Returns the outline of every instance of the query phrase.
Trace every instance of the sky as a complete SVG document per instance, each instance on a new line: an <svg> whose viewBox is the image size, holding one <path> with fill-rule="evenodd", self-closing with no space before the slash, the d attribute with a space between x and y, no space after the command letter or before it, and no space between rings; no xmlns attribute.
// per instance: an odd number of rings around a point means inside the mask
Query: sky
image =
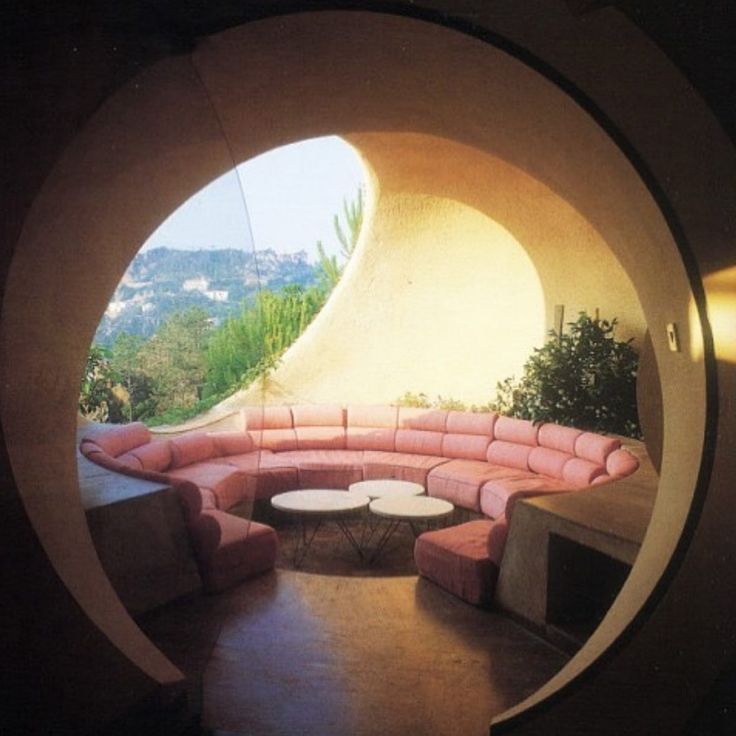
<svg viewBox="0 0 736 736"><path fill-rule="evenodd" d="M236 176L241 178L256 249L270 248L282 254L306 250L312 261L316 260L316 241L321 240L328 254L338 253L340 248L333 228L333 215L342 212L343 199L352 200L365 181L365 171L356 151L338 136L329 136L304 141L275 149L243 163L233 170L210 183L173 212L145 242L141 250L162 246L184 249L242 248L250 250L253 246L248 234L248 218Z"/></svg>

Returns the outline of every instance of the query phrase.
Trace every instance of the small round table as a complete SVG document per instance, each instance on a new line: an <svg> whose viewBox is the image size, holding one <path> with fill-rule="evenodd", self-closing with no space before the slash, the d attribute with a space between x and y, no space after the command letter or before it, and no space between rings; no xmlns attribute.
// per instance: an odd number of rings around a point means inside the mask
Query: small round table
<svg viewBox="0 0 736 736"><path fill-rule="evenodd" d="M418 523L432 524L446 518L454 512L454 505L446 500L425 496L393 496L374 499L370 503L370 511L378 516L388 519L389 523L371 556L371 561L375 561L380 555L386 544L402 522L410 525L415 537L419 536Z"/></svg>
<svg viewBox="0 0 736 736"><path fill-rule="evenodd" d="M272 507L296 517L300 526L300 530L294 555L294 564L296 568L302 564L318 530L324 521L333 520L362 559L364 551L345 522L345 518L362 511L369 505L370 500L367 496L338 490L308 489L287 492L273 496L271 500ZM311 533L307 533L308 521L314 521L315 525Z"/></svg>
<svg viewBox="0 0 736 736"><path fill-rule="evenodd" d="M354 483L349 486L349 492L369 497L371 499L394 497L419 496L425 494L425 489L421 484L412 482L393 479L380 479L376 480L367 480Z"/></svg>

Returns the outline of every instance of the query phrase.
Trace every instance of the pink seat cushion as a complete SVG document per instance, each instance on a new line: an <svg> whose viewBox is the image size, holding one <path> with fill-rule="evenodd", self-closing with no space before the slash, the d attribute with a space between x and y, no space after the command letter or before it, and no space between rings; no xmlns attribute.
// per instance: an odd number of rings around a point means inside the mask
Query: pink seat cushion
<svg viewBox="0 0 736 736"><path fill-rule="evenodd" d="M519 477L520 471L510 468L492 465L481 461L469 460L452 460L432 470L429 474L427 480L427 491L428 495L450 501L457 506L478 512L480 511L479 491L481 486L490 479L501 478Z"/></svg>
<svg viewBox="0 0 736 736"><path fill-rule="evenodd" d="M247 476L230 465L215 463L203 462L168 471L167 475L173 478L188 480L192 482L203 490L207 489L213 493L218 509L225 510L239 503L246 497L247 485Z"/></svg>
<svg viewBox="0 0 736 736"><path fill-rule="evenodd" d="M419 573L463 600L475 605L488 605L492 602L495 583L498 575L498 567L492 563L488 553L488 537L493 521L479 520L434 531L425 532L416 540L414 555Z"/></svg>
<svg viewBox="0 0 736 736"><path fill-rule="evenodd" d="M493 522L487 540L488 555L492 563L500 568L504 552L509 530L509 517L502 515Z"/></svg>
<svg viewBox="0 0 736 736"><path fill-rule="evenodd" d="M106 426L98 425L86 432L85 439L93 442L104 452L112 457L116 457L134 448L149 442L151 438L150 430L141 422L134 422L129 424Z"/></svg>
<svg viewBox="0 0 736 736"><path fill-rule="evenodd" d="M245 473L250 478L247 486L249 494L252 490L255 499L270 499L273 495L298 488L298 476L295 464L290 464L284 456L289 453L276 454L263 450L211 461L234 467Z"/></svg>
<svg viewBox="0 0 736 736"><path fill-rule="evenodd" d="M349 406L347 410L347 429L346 448L353 450L362 450L395 451L395 436L399 410L395 407L375 405L359 407Z"/></svg>
<svg viewBox="0 0 736 736"><path fill-rule="evenodd" d="M446 462L446 458L423 455L416 455L405 453L373 451L365 451L363 459L363 476L365 480L382 479L392 479L403 480L418 483L426 487L427 475L434 468Z"/></svg>
<svg viewBox="0 0 736 736"><path fill-rule="evenodd" d="M494 426L494 439L519 444L533 446L538 446L538 426L534 425L531 421L515 418L503 416L499 416Z"/></svg>
<svg viewBox="0 0 736 736"><path fill-rule="evenodd" d="M593 462L599 465L605 465L608 456L614 451L620 448L620 440L612 437L607 437L589 432L583 432L577 439L575 443L575 455L586 460Z"/></svg>
<svg viewBox="0 0 736 736"><path fill-rule="evenodd" d="M209 592L216 592L232 586L252 576L273 568L278 554L278 538L276 532L271 527L218 511L209 510L203 512L198 518L190 523L189 529L193 545L205 586Z"/></svg>
<svg viewBox="0 0 736 736"><path fill-rule="evenodd" d="M479 496L481 512L494 519L498 518L509 512L508 508L514 498L524 498L551 492L559 492L570 490L570 486L561 480L533 474L521 478L510 478L490 480L481 487Z"/></svg>
<svg viewBox="0 0 736 736"><path fill-rule="evenodd" d="M299 487L304 488L314 488L347 489L350 484L362 480L363 451L341 450L311 450L288 453L290 460L295 463L298 469ZM274 462L278 462L281 458L277 455Z"/></svg>
<svg viewBox="0 0 736 736"><path fill-rule="evenodd" d="M251 452L254 448L253 440L247 432L229 431L224 432L216 432L209 435L214 441L217 456L222 456L239 455Z"/></svg>
<svg viewBox="0 0 736 736"><path fill-rule="evenodd" d="M538 441L540 446L574 455L575 449L575 443L578 437L582 434L582 430L563 426L551 423L545 423L540 426L538 432Z"/></svg>
<svg viewBox="0 0 736 736"><path fill-rule="evenodd" d="M204 433L195 433L174 438L170 443L171 451L171 465L172 469L181 468L196 463L204 461L217 456L214 441L212 437Z"/></svg>

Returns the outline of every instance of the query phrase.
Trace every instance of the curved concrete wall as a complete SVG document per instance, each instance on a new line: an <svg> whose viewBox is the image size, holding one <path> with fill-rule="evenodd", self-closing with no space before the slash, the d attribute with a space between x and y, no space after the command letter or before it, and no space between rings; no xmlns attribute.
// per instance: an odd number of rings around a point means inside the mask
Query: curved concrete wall
<svg viewBox="0 0 736 736"><path fill-rule="evenodd" d="M650 329L663 387L665 430L661 487L650 530L635 569L603 625L572 663L530 701L498 722L498 732L620 732L622 714L633 712L629 734L671 729L689 714L733 646L734 630L729 594L736 583L729 561L735 547L729 532L730 492L736 458L727 407L736 388L736 373L730 359L715 363L708 318L708 289L701 291L697 273L716 273L734 264L727 214L736 200L734 151L697 97L662 55L617 13L603 11L581 21L560 10L561 4L539 2L533 25L516 4L474 4L474 21L531 49L588 94L631 145L688 253L688 274L659 207L629 161L590 116L539 74L486 43L419 21L368 14L319 13L253 23L204 42L194 55L236 159L243 160L282 143L325 133L413 131L455 141L513 164L549 189L589 223L629 273ZM157 64L106 103L58 163L28 215L11 263L0 326L2 423L14 477L28 514L52 563L83 610L121 651L159 683L177 675L136 633L117 606L94 557L76 492L72 444L77 385L86 349L108 297L141 241L176 205L232 164L217 125L187 58L180 57ZM668 352L663 327L674 320L681 328L682 353ZM715 329L716 346L728 340L727 330ZM716 408L726 412L716 434ZM687 319L691 298L697 306L694 320ZM639 70L646 68L650 83L640 84ZM720 280L713 288L724 298Z"/></svg>
<svg viewBox="0 0 736 736"><path fill-rule="evenodd" d="M598 233L579 214L554 192L518 169L481 150L426 134L392 133L361 133L348 136L371 170L372 193L359 246L342 283L305 335L285 354L282 363L266 383L235 395L211 413L253 403L299 403L304 402L389 403L409 390L483 406L493 399L497 382L520 373L525 360L553 326L554 305L564 304L568 320L574 320L580 311L619 319L618 336L642 339L645 322L631 282Z"/></svg>

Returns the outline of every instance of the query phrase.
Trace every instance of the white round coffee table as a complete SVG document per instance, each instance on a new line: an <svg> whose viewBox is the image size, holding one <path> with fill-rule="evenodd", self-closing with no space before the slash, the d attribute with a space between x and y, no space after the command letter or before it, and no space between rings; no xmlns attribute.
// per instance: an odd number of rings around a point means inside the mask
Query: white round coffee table
<svg viewBox="0 0 736 736"><path fill-rule="evenodd" d="M453 504L445 500L427 496L394 496L379 498L371 501L369 508L372 513L388 520L388 525L380 539L371 557L371 561L375 561L393 534L401 523L408 523L416 538L420 533L418 524L429 525L440 521L451 515L454 511Z"/></svg>
<svg viewBox="0 0 736 736"><path fill-rule="evenodd" d="M419 496L425 493L424 486L418 483L393 479L378 479L376 480L367 480L354 483L349 486L349 492L367 496L371 499L394 497Z"/></svg>
<svg viewBox="0 0 736 736"><path fill-rule="evenodd" d="M346 517L357 514L367 508L371 500L366 496L339 490L315 489L307 489L287 492L273 496L271 502L273 507L297 518L300 528L294 555L294 563L297 568L301 565L321 524L325 521L334 521L345 537L362 559L363 551L361 546L346 523ZM308 535L307 528L310 521L315 523L312 532Z"/></svg>

